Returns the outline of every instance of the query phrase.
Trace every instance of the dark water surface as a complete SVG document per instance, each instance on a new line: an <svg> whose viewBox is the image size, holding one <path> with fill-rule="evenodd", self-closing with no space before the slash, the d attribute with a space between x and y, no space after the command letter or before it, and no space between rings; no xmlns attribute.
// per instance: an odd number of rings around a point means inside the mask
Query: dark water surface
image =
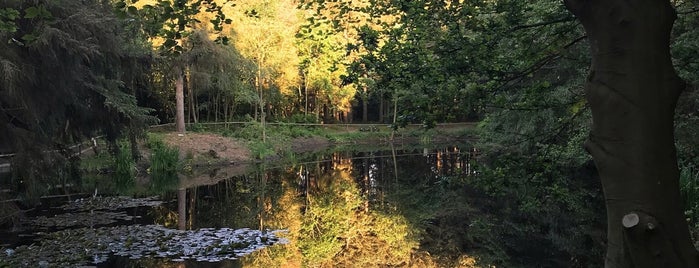
<svg viewBox="0 0 699 268"><path fill-rule="evenodd" d="M469 145L394 150L390 148L372 151L345 151L313 154L298 157L295 164L279 166L257 166L247 174L192 188L167 191L159 197L161 204L139 204L111 211L108 216L91 216L111 218L114 222L100 223L92 226L145 226L156 225L175 230L200 230L204 228L235 230L245 228L251 231L262 231L261 238L273 230L280 230L268 240L257 241L269 246L262 249L250 249L251 253L234 260L195 258L181 260L175 257L108 256L98 267L401 267L476 267L477 263L495 263L504 258L519 258L531 262L530 267L569 267L570 256L554 248L546 248L546 243L531 243L532 247L513 252L510 248L528 244L502 236L497 231L505 220L492 210L501 210L504 200L493 200L471 184L478 175L475 151ZM16 244L36 243L31 233L38 230L24 230L23 238L3 232L3 243ZM44 227L44 232L70 228ZM505 256L508 254L523 254L527 256ZM55 215L55 208L46 214Z"/></svg>

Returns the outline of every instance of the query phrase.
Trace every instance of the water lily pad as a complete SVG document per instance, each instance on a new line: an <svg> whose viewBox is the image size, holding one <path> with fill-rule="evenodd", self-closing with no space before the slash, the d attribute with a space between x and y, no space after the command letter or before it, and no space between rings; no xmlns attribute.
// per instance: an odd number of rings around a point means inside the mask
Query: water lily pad
<svg viewBox="0 0 699 268"><path fill-rule="evenodd" d="M58 214L52 217L40 216L28 221L28 224L40 227L49 228L87 227L105 225L111 224L121 220L128 221L132 220L135 217L127 215L125 212L114 212L92 211L90 212L83 212Z"/></svg>
<svg viewBox="0 0 699 268"><path fill-rule="evenodd" d="M276 243L287 243L276 235L281 231L261 231L249 229L205 229L190 231L183 231L170 229L157 225L133 225L110 227L69 229L47 234L37 243L12 249L12 254L7 254L7 262L12 265L36 267L45 262L58 267L82 265L91 263L95 264L103 262L111 255L125 256L134 259L149 257L170 258L174 261L181 261L185 259L194 259L199 261L216 262L229 259L235 259L254 251Z"/></svg>
<svg viewBox="0 0 699 268"><path fill-rule="evenodd" d="M94 210L116 210L128 208L151 206L158 206L164 203L156 197L136 198L125 196L104 197L100 196L78 199L62 206L60 208L67 210L85 211Z"/></svg>

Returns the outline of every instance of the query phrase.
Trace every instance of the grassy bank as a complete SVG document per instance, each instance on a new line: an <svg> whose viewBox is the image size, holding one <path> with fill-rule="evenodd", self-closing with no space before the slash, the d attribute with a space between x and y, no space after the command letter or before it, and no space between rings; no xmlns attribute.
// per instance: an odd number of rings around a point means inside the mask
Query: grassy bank
<svg viewBox="0 0 699 268"><path fill-rule="evenodd" d="M139 149L144 157L137 162L130 158L130 149L126 142L121 142L120 151L114 156L104 149L98 154L86 157L81 162L83 188L89 190L98 189L98 192L116 192L122 194L131 194L160 192L168 185L176 185L178 174L191 175L202 168L221 166L259 162L293 162L300 153L334 150L371 150L396 144L403 146L409 144L423 146L435 143L463 141L476 134L473 125L441 125L432 129L425 129L419 126L411 126L394 131L386 125L309 125L279 124L267 125L265 130L266 138L262 140L262 126L257 121L238 125L202 124L189 126L186 144L187 149L179 148L176 141L183 138L166 128L156 129L150 132L140 144ZM211 143L217 143L222 140L230 142L248 150L249 154L235 154L242 157L234 160L226 158L225 152L217 151ZM198 135L219 137L217 141L198 139ZM222 148L230 155L233 145L226 145Z"/></svg>
<svg viewBox="0 0 699 268"><path fill-rule="evenodd" d="M310 151L331 146L350 147L360 145L377 145L393 143L405 143L426 144L464 140L475 136L475 124L464 123L460 124L441 124L428 130L419 125L412 125L395 130L384 124L295 124L291 123L267 124L265 128L266 138L262 138L263 129L261 124L257 122L249 122L241 124L230 125L220 124L194 124L189 126L189 132L211 133L228 137L243 141L247 144L254 158L259 160L274 157L284 157L299 151Z"/></svg>

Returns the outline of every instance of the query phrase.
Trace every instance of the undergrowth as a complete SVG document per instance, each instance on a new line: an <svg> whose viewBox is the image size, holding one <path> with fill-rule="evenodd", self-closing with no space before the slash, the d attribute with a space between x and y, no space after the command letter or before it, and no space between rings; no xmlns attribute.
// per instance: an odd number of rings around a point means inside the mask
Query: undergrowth
<svg viewBox="0 0 699 268"><path fill-rule="evenodd" d="M179 166L179 150L166 145L160 136L150 135L148 137L147 146L152 150L151 159L151 165L148 171L151 177L149 188L155 192L161 192L166 190L173 189L177 186Z"/></svg>

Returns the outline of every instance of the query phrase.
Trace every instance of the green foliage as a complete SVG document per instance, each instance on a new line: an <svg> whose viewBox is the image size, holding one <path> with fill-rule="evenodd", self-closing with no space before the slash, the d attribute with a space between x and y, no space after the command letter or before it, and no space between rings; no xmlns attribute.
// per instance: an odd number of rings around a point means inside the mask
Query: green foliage
<svg viewBox="0 0 699 268"><path fill-rule="evenodd" d="M283 121L293 123L318 123L318 121L315 115L309 114L305 114L297 113L292 115L287 119Z"/></svg>
<svg viewBox="0 0 699 268"><path fill-rule="evenodd" d="M120 142L120 149L114 158L114 179L117 189L123 193L127 190L133 188L135 183L135 163L131 153L131 149L126 142Z"/></svg>
<svg viewBox="0 0 699 268"><path fill-rule="evenodd" d="M25 14L23 18L28 19L51 19L52 17L51 13L49 12L43 4L40 4L36 6L31 6L27 8L24 10L24 14Z"/></svg>
<svg viewBox="0 0 699 268"><path fill-rule="evenodd" d="M132 82L141 78L145 74L136 71L147 64L148 49L140 45L138 35L132 35L126 22L113 15L111 6L105 1L42 1L27 3L20 1L7 1L1 12L3 25L14 21L15 31L0 31L1 39L11 42L0 42L0 72L4 77L0 91L0 125L0 147L4 151L33 153L26 158L17 158L19 166L38 171L47 163L69 163L75 161L69 147L88 138L103 134L111 144L127 133L137 133L155 119L147 114L153 110L139 107L134 95L136 84ZM78 164L60 165L54 167L56 171L43 174L48 175L55 172L59 176L49 176L43 185L52 185L70 177L77 177L72 167ZM57 150L61 153L41 155L46 151ZM37 177L27 174L16 174L21 177Z"/></svg>
<svg viewBox="0 0 699 268"><path fill-rule="evenodd" d="M164 136L162 133L158 133L150 132L147 134L146 143L146 147L153 150L154 149L158 147L165 147Z"/></svg>
<svg viewBox="0 0 699 268"><path fill-rule="evenodd" d="M180 169L179 158L179 150L176 148L172 148L166 145L161 139L151 136L149 139L148 143L152 151L150 167L148 169L151 178L150 183L150 190L156 193L161 193L165 191L174 189L178 186L179 178L178 173Z"/></svg>
<svg viewBox="0 0 699 268"><path fill-rule="evenodd" d="M476 227L471 238L485 246L483 256L494 256L488 261L500 266L534 267L549 266L560 266L554 262L562 260L549 259L543 256L553 253L536 250L541 248L558 249L556 255L569 255L582 265L598 263L602 258L603 250L602 246L604 219L600 212L604 210L603 195L591 161L581 166L567 165L565 161L559 162L561 155L544 155L537 153L529 156L501 152L487 165L477 167L480 172L474 182L477 188L482 190L495 200L506 200L491 210L495 216L509 219L507 224L499 225L484 222ZM537 261L533 264L528 260L504 256L527 256ZM500 234L497 236L483 236L483 232Z"/></svg>
<svg viewBox="0 0 699 268"><path fill-rule="evenodd" d="M276 152L273 146L270 142L255 141L251 141L249 144L249 148L251 152L252 155L257 159L265 159L266 157L275 155Z"/></svg>
<svg viewBox="0 0 699 268"><path fill-rule="evenodd" d="M221 32L223 24L230 24L230 20L226 19L225 15L222 10L222 6L213 0L198 0L194 1L180 0L168 0L158 1L153 4L146 4L142 6L140 10L133 5L139 0L129 2L123 0L115 2L115 9L122 18L128 17L137 18L142 21L144 30L148 36L164 38L159 51L165 55L178 55L184 53L185 49L182 45L184 41L191 33L191 29L201 22L195 16L201 13L206 12L214 15L210 22L215 31ZM229 38L222 36L216 40L222 43L227 44Z"/></svg>
<svg viewBox="0 0 699 268"><path fill-rule="evenodd" d="M261 140L262 127L261 123L260 123L256 121L250 121L246 123L245 123L242 128L238 129L235 133L234 136L240 138L253 141L254 140Z"/></svg>
<svg viewBox="0 0 699 268"><path fill-rule="evenodd" d="M310 96L318 94L332 98L336 105L343 106L348 104L349 98L353 95L353 91L344 91L340 89L342 86L342 76L346 72L341 67L342 61L345 57L345 49L339 36L331 32L327 21L323 23L303 25L296 35L297 39L296 44L298 48L301 59L300 67L303 78L303 84L304 92L301 94L303 98L304 111L309 113L314 112L313 116L319 114L321 104L314 98L308 98Z"/></svg>
<svg viewBox="0 0 699 268"><path fill-rule="evenodd" d="M17 31L17 26L15 21L21 16L18 10L11 8L2 8L0 11L0 33L13 33Z"/></svg>
<svg viewBox="0 0 699 268"><path fill-rule="evenodd" d="M680 189L684 204L685 214L690 224L692 233L696 236L699 235L699 169L695 164L697 161L685 163L680 165Z"/></svg>
<svg viewBox="0 0 699 268"><path fill-rule="evenodd" d="M675 134L680 172L680 184L682 196L684 200L684 209L687 216L695 243L699 240L699 191L697 187L697 181L699 161L699 155L697 149L699 145L699 114L696 109L699 105L699 93L697 89L699 85L699 78L697 74L699 68L697 64L699 48L696 43L699 38L699 32L696 27L699 23L699 15L693 11L697 9L697 1L687 1L677 5L678 16L673 29L673 34L671 47L672 51L673 62L679 75L688 82L688 86L680 97L676 110L675 125Z"/></svg>
<svg viewBox="0 0 699 268"><path fill-rule="evenodd" d="M267 157L272 156L278 153L290 153L291 142L293 138L318 136L320 133L315 126L299 126L291 124L287 125L283 124L279 125L267 125L266 130L267 138L264 143L261 138L262 128L261 122L251 121L246 123L240 128L236 129L231 136L248 141L251 152L258 159L263 159Z"/></svg>
<svg viewBox="0 0 699 268"><path fill-rule="evenodd" d="M309 200L309 204L304 214L304 224L302 224L299 236L305 238L299 241L299 248L304 257L305 264L311 266L327 263L337 254L341 251L344 243L339 237L344 237L349 231L351 227L351 219L357 208L361 205L358 190L352 183L346 180L339 180L330 183L323 193L319 193Z"/></svg>
<svg viewBox="0 0 699 268"><path fill-rule="evenodd" d="M194 132L204 132L208 129L205 126L199 123L194 123L196 124L192 124L188 129L189 131Z"/></svg>

